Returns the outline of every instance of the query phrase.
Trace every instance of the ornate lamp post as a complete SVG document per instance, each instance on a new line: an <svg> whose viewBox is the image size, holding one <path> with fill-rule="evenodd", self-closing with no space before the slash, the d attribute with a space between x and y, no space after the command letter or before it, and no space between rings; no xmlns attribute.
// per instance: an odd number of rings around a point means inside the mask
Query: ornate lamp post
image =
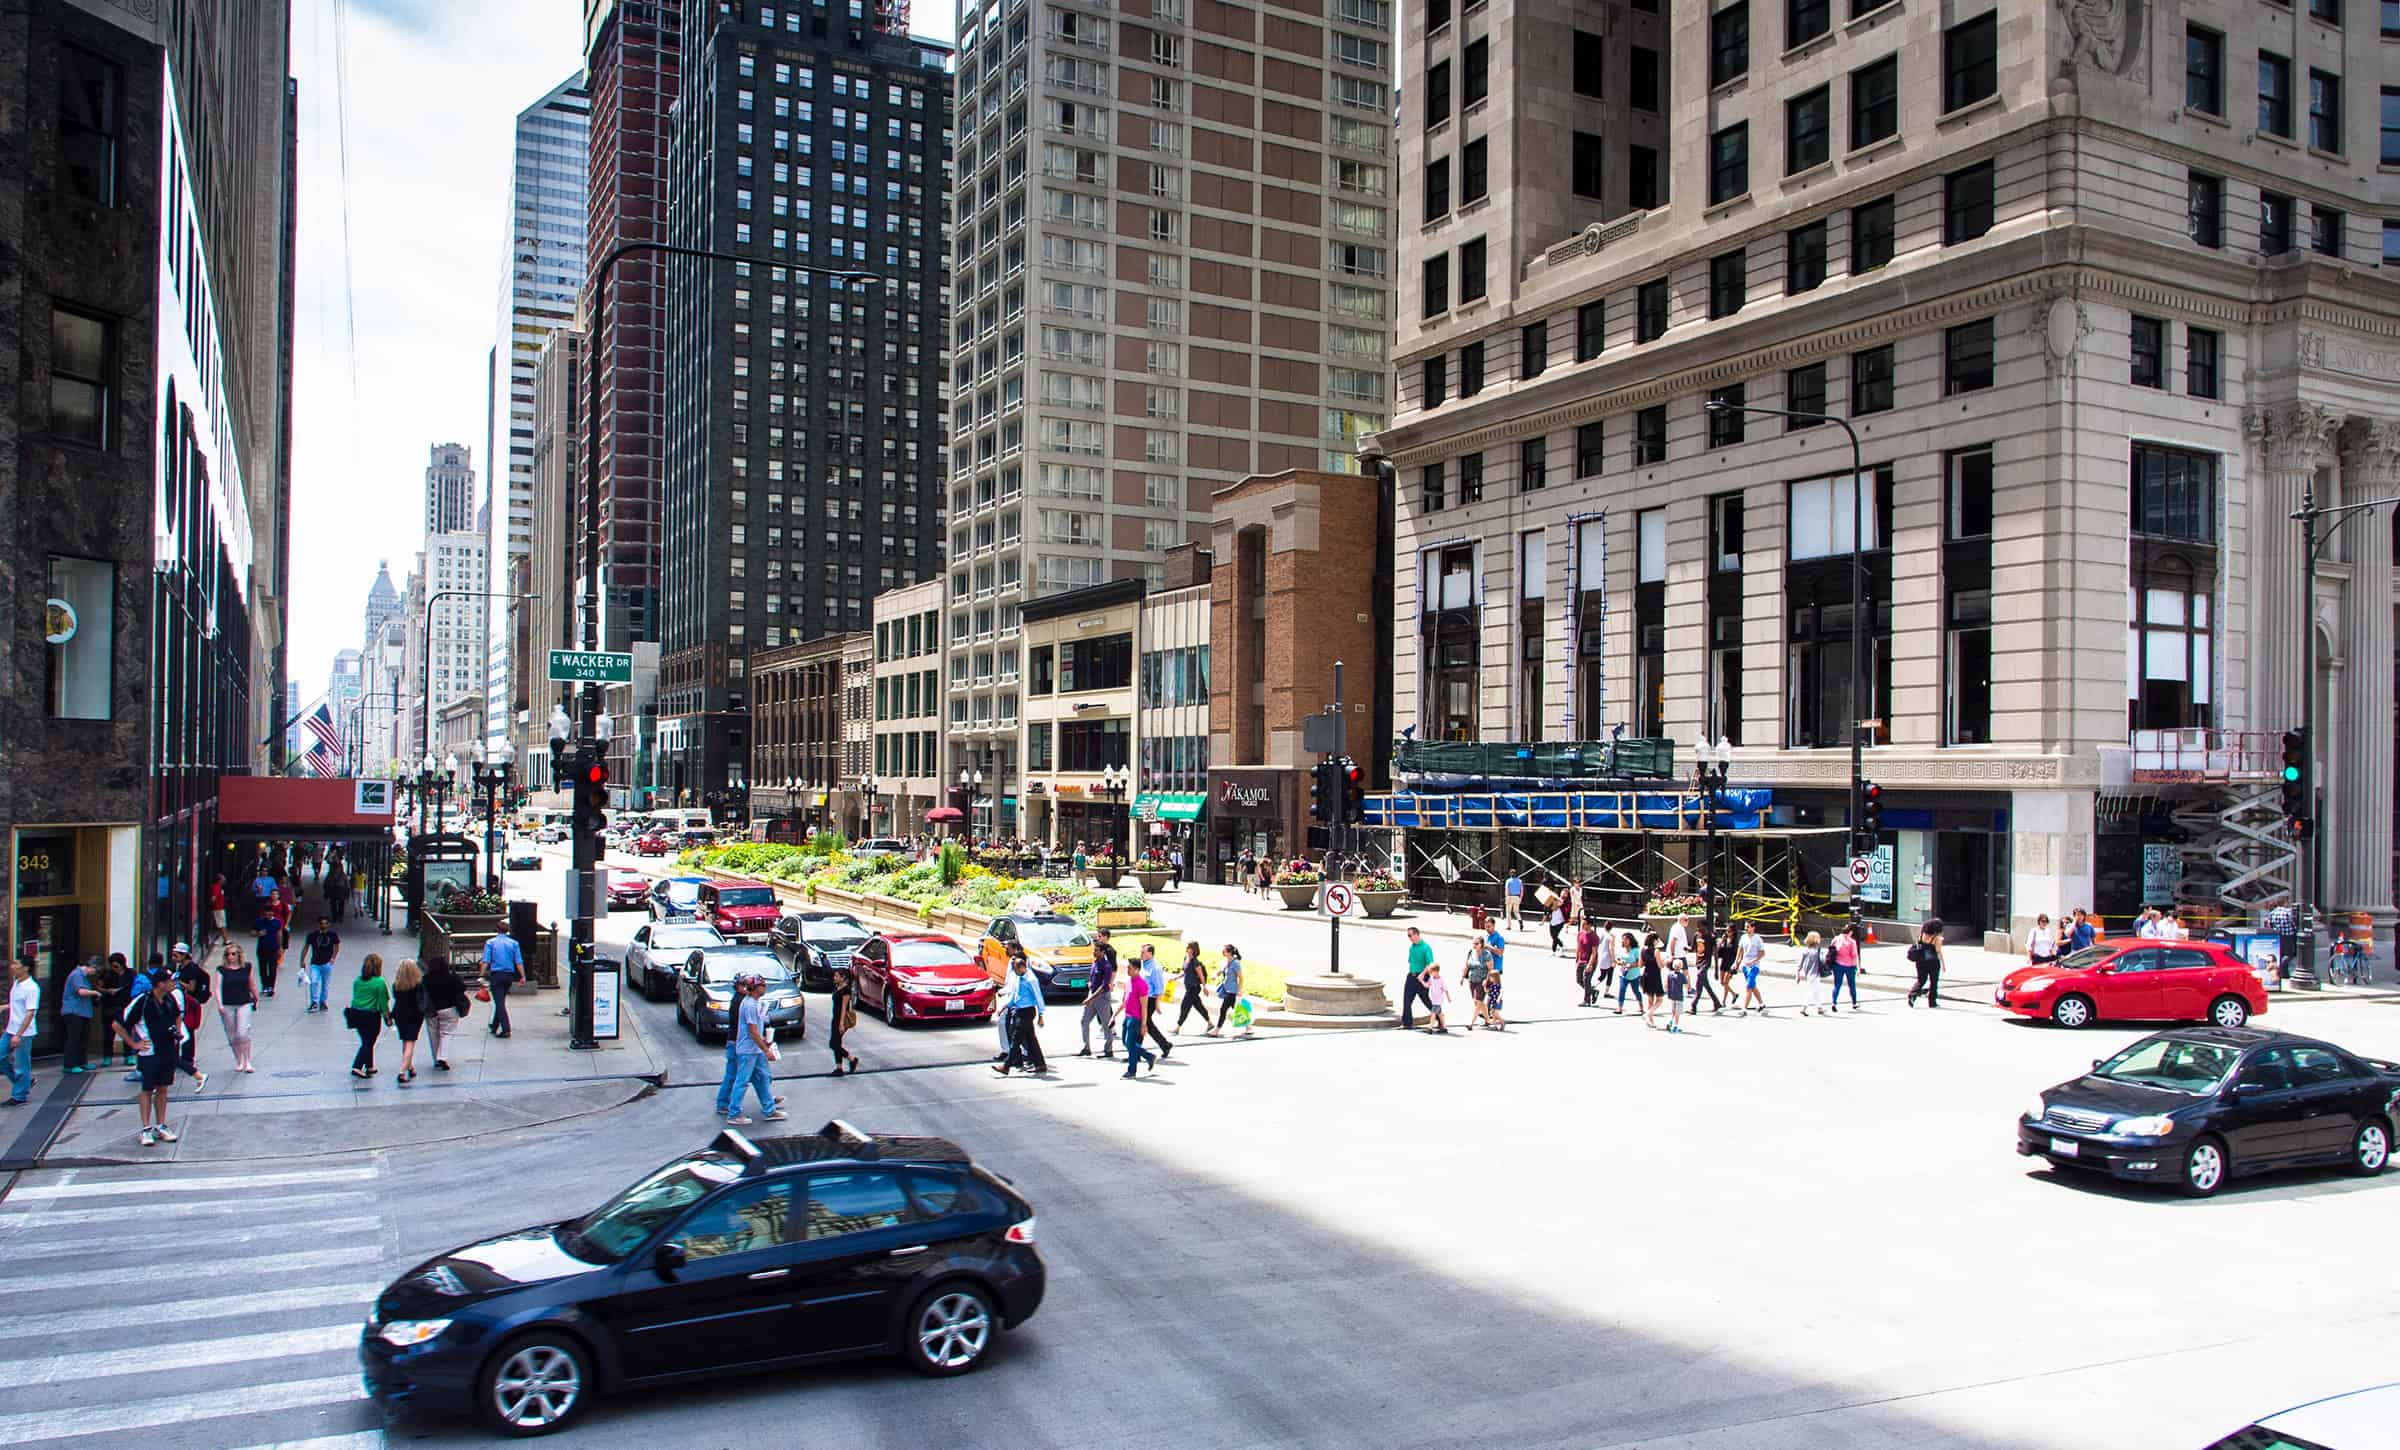
<svg viewBox="0 0 2400 1450"><path fill-rule="evenodd" d="M510 785L513 759L513 747L504 739L488 757L479 756L473 770L473 782L484 793L486 877L488 889L496 893L501 889L498 818L500 798Z"/></svg>
<svg viewBox="0 0 2400 1450"><path fill-rule="evenodd" d="M1704 913L1710 935L1715 936L1719 926L1717 904L1720 897L1719 877L1718 804L1729 773L1733 748L1729 738L1721 736L1715 747L1710 747L1704 733L1694 749L1695 788L1700 798L1706 835L1707 872L1703 877Z"/></svg>

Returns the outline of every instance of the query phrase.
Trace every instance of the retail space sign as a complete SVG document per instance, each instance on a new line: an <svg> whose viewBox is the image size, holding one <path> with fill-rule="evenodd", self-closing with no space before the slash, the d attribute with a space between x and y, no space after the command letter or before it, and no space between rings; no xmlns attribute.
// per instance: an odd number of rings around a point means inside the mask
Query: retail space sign
<svg viewBox="0 0 2400 1450"><path fill-rule="evenodd" d="M548 679L554 683L631 683L633 656L628 652L562 650L549 650Z"/></svg>
<svg viewBox="0 0 2400 1450"><path fill-rule="evenodd" d="M2175 902L2183 877L2183 860L2180 847L2172 843L2145 842L2143 846L2142 901L2146 904L2171 904Z"/></svg>
<svg viewBox="0 0 2400 1450"><path fill-rule="evenodd" d="M393 782L382 779L359 779L354 782L354 814L389 817L395 813Z"/></svg>
<svg viewBox="0 0 2400 1450"><path fill-rule="evenodd" d="M1890 845L1879 845L1866 856L1852 858L1830 872L1834 897L1855 896L1859 901L1889 905L1893 901L1894 851ZM1862 882L1859 869L1862 864L1865 868Z"/></svg>

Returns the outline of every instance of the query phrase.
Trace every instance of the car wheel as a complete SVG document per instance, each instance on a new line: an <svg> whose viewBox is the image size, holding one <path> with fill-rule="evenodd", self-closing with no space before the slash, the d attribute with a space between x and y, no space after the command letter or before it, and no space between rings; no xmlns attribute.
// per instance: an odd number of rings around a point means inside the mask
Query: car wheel
<svg viewBox="0 0 2400 1450"><path fill-rule="evenodd" d="M2208 1019L2212 1025L2222 1028L2240 1028L2247 1024L2250 1013L2246 1003L2238 996L2227 994L2216 999L2209 1008Z"/></svg>
<svg viewBox="0 0 2400 1450"><path fill-rule="evenodd" d="M688 1027L692 1025L691 1020L686 1012L679 993L675 1000L675 1018L678 1025Z"/></svg>
<svg viewBox="0 0 2400 1450"><path fill-rule="evenodd" d="M985 1291L971 1283L951 1282L937 1286L920 1299L905 1324L903 1353L913 1368L926 1375L944 1377L967 1373L984 1359L998 1326L998 1315Z"/></svg>
<svg viewBox="0 0 2400 1450"><path fill-rule="evenodd" d="M2210 1197L2217 1193L2229 1175L2230 1164L2223 1144L2215 1137L2202 1137L2191 1145L2184 1157L2182 1187L2187 1195L2199 1198Z"/></svg>
<svg viewBox="0 0 2400 1450"><path fill-rule="evenodd" d="M2391 1125L2381 1117L2371 1117L2361 1123L2354 1136L2350 1161L2351 1170L2361 1176L2374 1176L2381 1173L2388 1164L2390 1151Z"/></svg>
<svg viewBox="0 0 2400 1450"><path fill-rule="evenodd" d="M581 1343L556 1331L536 1331L509 1341L488 1363L482 1374L478 1404L483 1418L494 1427L517 1437L559 1432L579 1419L595 1384L590 1359Z"/></svg>
<svg viewBox="0 0 2400 1450"><path fill-rule="evenodd" d="M2060 997L2054 1004L2050 1015L2053 1022L2062 1028L2077 1029L2087 1026L2094 1020L2093 1004L2089 998L2074 993Z"/></svg>
<svg viewBox="0 0 2400 1450"><path fill-rule="evenodd" d="M880 994L879 1003L881 1015L887 1026L896 1026L896 1014L890 988L887 983Z"/></svg>

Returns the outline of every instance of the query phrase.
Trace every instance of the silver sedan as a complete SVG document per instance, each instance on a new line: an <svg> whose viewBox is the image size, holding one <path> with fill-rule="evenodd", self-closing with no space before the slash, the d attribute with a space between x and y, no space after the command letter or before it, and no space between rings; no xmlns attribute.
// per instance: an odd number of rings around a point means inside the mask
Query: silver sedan
<svg viewBox="0 0 2400 1450"><path fill-rule="evenodd" d="M728 945L726 939L711 926L697 922L649 923L637 930L625 954L625 972L628 984L647 1000L661 1000L675 995L678 979L692 959Z"/></svg>

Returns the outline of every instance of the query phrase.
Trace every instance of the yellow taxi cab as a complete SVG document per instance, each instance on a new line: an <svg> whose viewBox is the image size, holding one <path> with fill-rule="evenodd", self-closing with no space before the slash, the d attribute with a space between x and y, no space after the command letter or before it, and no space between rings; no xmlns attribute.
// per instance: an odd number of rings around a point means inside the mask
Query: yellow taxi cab
<svg viewBox="0 0 2400 1450"><path fill-rule="evenodd" d="M996 979L1007 977L1012 945L1022 948L1045 996L1079 994L1088 991L1094 957L1094 940L1088 931L1069 917L1053 913L1018 912L994 917L980 941L979 958Z"/></svg>

